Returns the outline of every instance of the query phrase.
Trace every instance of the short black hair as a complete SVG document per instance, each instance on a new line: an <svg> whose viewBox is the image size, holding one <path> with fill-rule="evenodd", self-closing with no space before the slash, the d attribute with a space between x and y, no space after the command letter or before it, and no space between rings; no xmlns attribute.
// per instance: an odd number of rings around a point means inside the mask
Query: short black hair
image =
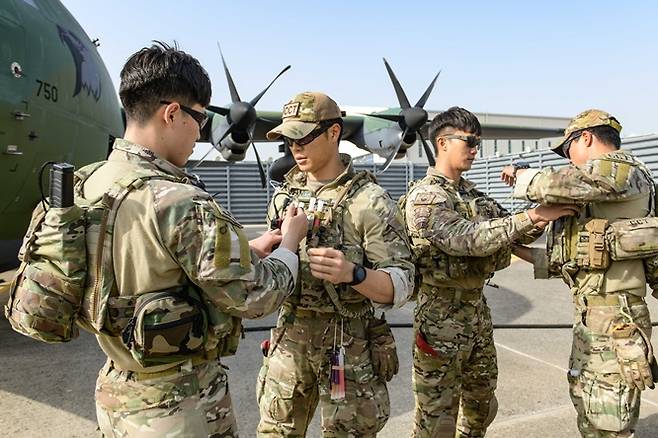
<svg viewBox="0 0 658 438"><path fill-rule="evenodd" d="M476 116L469 111L461 107L453 106L447 110L436 115L430 124L428 130L430 139L434 147L435 155L437 152L437 147L436 143L438 136L444 133L447 129L460 130L479 136L481 135L481 126Z"/></svg>
<svg viewBox="0 0 658 438"><path fill-rule="evenodd" d="M178 49L176 44L172 47L163 42L155 41L152 46L143 48L131 56L124 65L120 74L121 81L119 93L127 118L142 123L148 120L160 105L161 100L179 101L183 105L191 106L197 103L205 107L210 103L211 93L211 83L208 75L197 59Z"/></svg>
<svg viewBox="0 0 658 438"><path fill-rule="evenodd" d="M621 145L621 140L619 132L613 128L609 126L596 126L596 127L584 129L583 131L589 131L603 143L609 145L613 146L617 149L619 149Z"/></svg>

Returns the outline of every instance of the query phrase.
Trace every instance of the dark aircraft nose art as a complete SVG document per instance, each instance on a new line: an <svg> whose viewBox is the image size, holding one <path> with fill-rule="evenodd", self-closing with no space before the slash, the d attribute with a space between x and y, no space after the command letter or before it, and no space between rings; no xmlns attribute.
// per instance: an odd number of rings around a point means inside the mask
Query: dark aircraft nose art
<svg viewBox="0 0 658 438"><path fill-rule="evenodd" d="M76 82L73 97L77 96L82 90L86 91L88 96L92 96L97 102L100 98L101 94L101 80L98 68L89 51L89 48L72 32L57 25L60 40L66 44L72 55L76 69Z"/></svg>

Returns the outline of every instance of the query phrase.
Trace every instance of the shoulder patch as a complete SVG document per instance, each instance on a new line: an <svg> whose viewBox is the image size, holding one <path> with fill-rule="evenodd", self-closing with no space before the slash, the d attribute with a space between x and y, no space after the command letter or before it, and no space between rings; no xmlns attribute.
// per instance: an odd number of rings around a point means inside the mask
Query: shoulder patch
<svg viewBox="0 0 658 438"><path fill-rule="evenodd" d="M438 192L421 192L416 195L413 199L412 203L416 206L425 205L432 205L441 203L446 202L447 198L446 196Z"/></svg>

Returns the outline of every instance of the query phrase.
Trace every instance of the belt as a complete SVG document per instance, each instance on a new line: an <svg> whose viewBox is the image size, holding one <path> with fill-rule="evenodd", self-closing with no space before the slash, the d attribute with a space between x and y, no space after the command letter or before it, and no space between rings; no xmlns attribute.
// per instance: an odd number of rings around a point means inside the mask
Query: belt
<svg viewBox="0 0 658 438"><path fill-rule="evenodd" d="M588 295L576 297L576 300L580 300L584 305L589 307L600 306L620 306L619 296L625 296L629 305L643 304L645 303L644 298L636 295L624 294L606 294L604 295Z"/></svg>
<svg viewBox="0 0 658 438"><path fill-rule="evenodd" d="M297 307L294 310L290 309L291 313L293 313L295 318L310 319L320 318L321 319L331 319L337 316L337 312L324 312L308 309L301 308Z"/></svg>
<svg viewBox="0 0 658 438"><path fill-rule="evenodd" d="M447 288L436 288L436 296L449 299L456 303L459 302L470 302L477 301L481 300L482 296L482 289L469 289Z"/></svg>
<svg viewBox="0 0 658 438"><path fill-rule="evenodd" d="M128 371L130 374L130 379L137 381L161 378L177 374L186 366L191 363L191 367L195 367L212 361L218 358L218 349L214 349L201 356L196 356L186 360L170 368L156 372L138 372Z"/></svg>

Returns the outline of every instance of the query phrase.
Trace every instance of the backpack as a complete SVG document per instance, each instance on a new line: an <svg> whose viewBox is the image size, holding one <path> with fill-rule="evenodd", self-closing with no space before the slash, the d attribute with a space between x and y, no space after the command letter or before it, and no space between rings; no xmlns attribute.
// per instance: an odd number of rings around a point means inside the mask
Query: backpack
<svg viewBox="0 0 658 438"><path fill-rule="evenodd" d="M142 186L147 180L156 178L177 181L173 176L154 170L138 168L121 178L103 196L96 199L87 199L83 196L82 187L87 178L106 162L98 162L85 167L75 173L74 205L66 208L47 208L44 202L39 203L33 212L29 226L19 253L20 264L9 290L9 300L5 309L5 314L14 330L32 338L49 343L67 342L79 335L78 325L95 334L106 333L115 335L116 328L108 327L106 323L110 294L114 286L114 278L111 253L113 229L118 209L121 203L132 190ZM89 243L88 233L91 228L98 228L98 240ZM88 272L90 257L96 257L96 272Z"/></svg>

